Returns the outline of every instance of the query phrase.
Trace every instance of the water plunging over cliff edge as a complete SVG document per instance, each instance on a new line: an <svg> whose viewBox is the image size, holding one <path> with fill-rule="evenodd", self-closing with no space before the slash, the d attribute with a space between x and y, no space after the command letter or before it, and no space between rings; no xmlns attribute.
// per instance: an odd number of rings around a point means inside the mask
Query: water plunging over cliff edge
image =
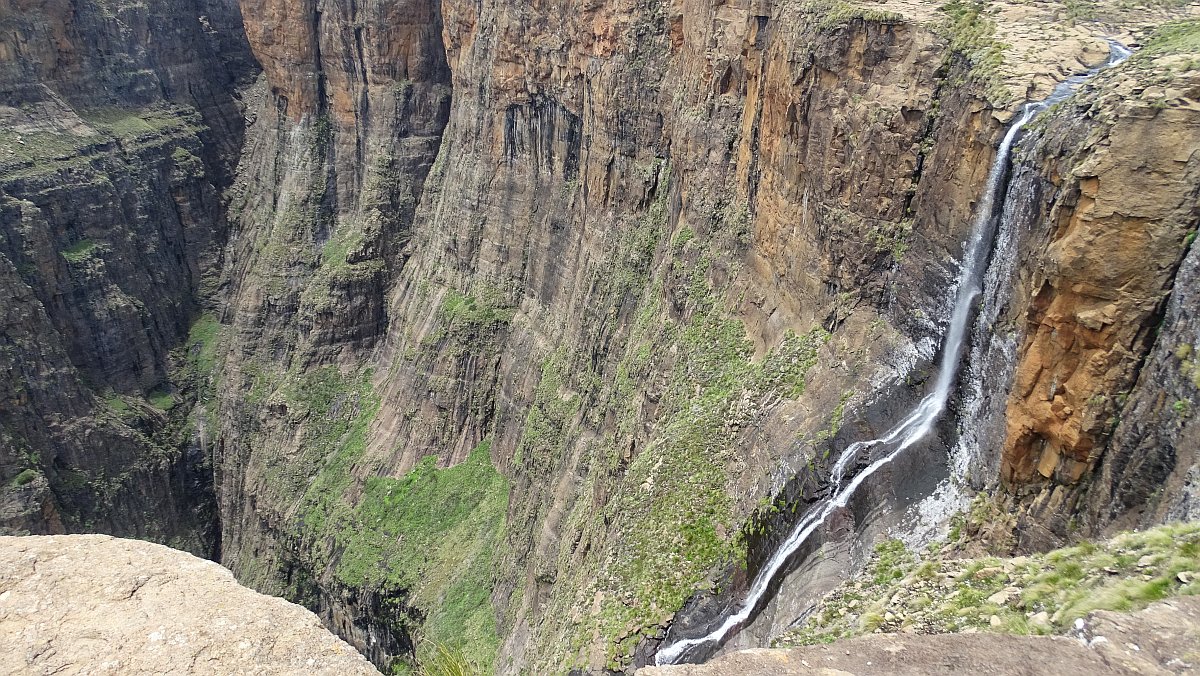
<svg viewBox="0 0 1200 676"><path fill-rule="evenodd" d="M880 438L851 444L842 452L832 470L831 484L835 489L830 497L807 512L758 572L744 600L714 628L702 636L679 640L660 649L655 656L656 666L674 664L702 646L721 643L738 631L763 603L772 583L792 557L835 510L846 506L862 483L928 434L945 410L957 378L974 302L982 291L982 280L994 239L998 209L1008 197L1007 182L1013 147L1021 130L1034 116L1066 98L1083 82L1101 70L1119 64L1132 54L1123 46L1110 40L1111 54L1105 64L1084 74L1065 79L1044 101L1024 104L1020 117L1010 127L998 149L970 233L961 269L957 293L944 344L934 387L906 417ZM845 474L863 452L877 447L882 450L876 459L844 484Z"/></svg>

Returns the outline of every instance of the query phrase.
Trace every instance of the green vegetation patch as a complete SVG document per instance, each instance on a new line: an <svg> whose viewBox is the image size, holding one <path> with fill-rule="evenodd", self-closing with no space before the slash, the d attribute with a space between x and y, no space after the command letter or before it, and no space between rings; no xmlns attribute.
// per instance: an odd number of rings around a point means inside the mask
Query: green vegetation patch
<svg viewBox="0 0 1200 676"><path fill-rule="evenodd" d="M362 500L335 536L342 550L336 570L337 579L348 585L412 591L411 601L428 613L418 631L418 663L435 662L444 651L460 654L479 672L490 671L500 644L490 598L495 576L493 561L504 527L510 485L491 464L490 444L485 441L475 448L466 462L450 468L437 468L435 456L426 457L402 479L368 478Z"/></svg>
<svg viewBox="0 0 1200 676"><path fill-rule="evenodd" d="M1169 22L1160 26L1146 42L1139 54L1153 55L1172 54L1200 54L1200 20L1196 19Z"/></svg>
<svg viewBox="0 0 1200 676"><path fill-rule="evenodd" d="M442 644L435 644L428 647L428 656L422 662L417 672L421 676L475 676L481 672L462 652ZM406 666L394 669L394 673L405 673Z"/></svg>
<svg viewBox="0 0 1200 676"><path fill-rule="evenodd" d="M19 487L28 485L37 479L40 475L39 471L32 469L24 469L13 478L12 484Z"/></svg>
<svg viewBox="0 0 1200 676"><path fill-rule="evenodd" d="M752 348L739 322L707 314L693 319L681 332L679 344L685 347L667 398L675 411L662 422L656 443L635 458L628 471L626 485L641 487L624 493L623 514L642 514L638 524L629 527L630 558L619 561L616 574L632 583L643 603L659 609L679 607L722 558L739 556L731 547L733 501L727 490L726 464L731 450L728 422L732 397L739 396L748 378Z"/></svg>
<svg viewBox="0 0 1200 676"><path fill-rule="evenodd" d="M464 331L470 332L479 329L509 323L515 315L515 309L508 304L500 291L492 287L484 286L478 290L477 295L466 295L454 290L448 291L438 312L439 316L451 334Z"/></svg>
<svg viewBox="0 0 1200 676"><path fill-rule="evenodd" d="M209 429L217 429L217 394L219 389L220 375L218 371L218 363L223 348L222 343L223 329L217 318L211 314L202 314L190 327L188 336L181 350L182 355L176 359L183 367L181 374L186 394L195 396L196 405L192 410L192 416L202 416Z"/></svg>
<svg viewBox="0 0 1200 676"><path fill-rule="evenodd" d="M208 374L215 371L221 335L221 326L216 317L210 314L205 314L195 321L190 329L187 341L187 359L192 369L200 374Z"/></svg>
<svg viewBox="0 0 1200 676"><path fill-rule="evenodd" d="M5 178L17 178L63 168L78 166L85 162L79 155L90 146L102 140L101 136L93 135L80 137L72 134L47 132L19 133L13 129L3 128L0 132L0 173Z"/></svg>
<svg viewBox="0 0 1200 676"><path fill-rule="evenodd" d="M197 177L203 176L205 169L202 160L197 156L184 147L176 147L172 154L172 159L179 171L188 176Z"/></svg>
<svg viewBox="0 0 1200 676"><path fill-rule="evenodd" d="M92 126L102 132L123 140L144 139L148 137L184 135L193 135L205 130L199 114L190 108L174 107L162 107L139 109L117 108L104 108L82 111L81 116Z"/></svg>
<svg viewBox="0 0 1200 676"><path fill-rule="evenodd" d="M368 236L363 230L350 227L331 238L322 249L321 263L309 283L302 296L302 302L305 308L318 311L335 311L334 300L344 289L360 283L367 283L382 273L386 264L379 258L371 258L350 262L351 254L359 248Z"/></svg>
<svg viewBox="0 0 1200 676"><path fill-rule="evenodd" d="M1006 105L1013 97L1000 79L999 68L1004 62L1004 53L1008 46L996 39L996 23L987 16L988 3L980 0L951 0L938 9L945 17L934 28L949 39L950 54L956 54L965 59L968 65L964 81L950 83L961 86L970 80L983 87L985 95L993 104Z"/></svg>
<svg viewBox="0 0 1200 676"><path fill-rule="evenodd" d="M1200 353L1196 352L1191 344L1182 344L1176 347L1175 355L1180 363L1180 369L1185 378L1189 378L1197 389L1200 389Z"/></svg>
<svg viewBox="0 0 1200 676"><path fill-rule="evenodd" d="M127 401L121 396L115 393L109 392L103 399L105 406L110 410L120 416L127 414L132 410Z"/></svg>
<svg viewBox="0 0 1200 676"><path fill-rule="evenodd" d="M360 247L364 241L365 237L362 229L348 228L343 228L334 233L322 248L321 264L326 267L340 269L349 265L350 253Z"/></svg>
<svg viewBox="0 0 1200 676"><path fill-rule="evenodd" d="M87 261L97 252L99 245L95 242L89 239L82 239L70 247L60 252L64 259L73 264L81 264Z"/></svg>
<svg viewBox="0 0 1200 676"><path fill-rule="evenodd" d="M343 493L352 483L351 468L365 451L368 428L378 410L379 402L372 389L370 370L356 370L344 374L337 366L318 367L306 373L279 374L261 365L250 363L245 369L253 386L246 399L254 406L267 405L284 408L288 425L294 427L301 438L297 453L268 455L262 468L265 482L281 504L298 503L301 534L316 539L312 554L325 561L332 555L324 537L329 520L338 514L345 501Z"/></svg>
<svg viewBox="0 0 1200 676"><path fill-rule="evenodd" d="M554 463L561 454L564 444L568 439L568 433L581 405L581 398L577 395L562 396L569 380L567 355L560 351L543 361L541 377L531 406L527 414L521 440L513 459L513 465L522 465L522 472L529 477L548 479Z"/></svg>
<svg viewBox="0 0 1200 676"><path fill-rule="evenodd" d="M1132 611L1171 596L1200 594L1200 524L1167 525L1144 532L1126 533L1104 542L1090 542L1029 557L957 559L945 551L928 550L919 557L894 540L881 544L862 575L843 584L822 600L805 625L777 640L779 647L823 643L876 631L889 632L948 633L967 630L1022 634L1058 634L1067 631L1076 619L1098 610Z"/></svg>
<svg viewBox="0 0 1200 676"><path fill-rule="evenodd" d="M688 244L690 242L695 239L695 232L690 228L684 227L676 236L672 243L673 252L677 254L681 252Z"/></svg>
<svg viewBox="0 0 1200 676"><path fill-rule="evenodd" d="M894 261L898 264L907 253L914 223L912 219L906 219L899 222L877 221L872 225L868 234L877 249L890 252Z"/></svg>
<svg viewBox="0 0 1200 676"><path fill-rule="evenodd" d="M63 131L43 131L19 132L12 128L0 129L0 181L36 177L64 170L79 170L94 167L112 168L111 158L123 152L139 152L146 149L168 149L175 146L171 156L178 166L192 175L198 175L204 171L202 162L189 150L179 144L199 149L198 135L207 129L196 109L184 106L160 106L151 108L107 108L76 111L89 127L82 135Z"/></svg>
<svg viewBox="0 0 1200 676"><path fill-rule="evenodd" d="M175 407L178 402L174 394L166 389L157 389L150 392L147 396L147 401L154 407L163 411L169 411Z"/></svg>
<svg viewBox="0 0 1200 676"><path fill-rule="evenodd" d="M819 30L828 32L848 26L852 21L860 20L883 23L894 23L902 20L903 16L897 13L860 6L856 4L842 0L808 0L803 7L805 11L818 17L817 26Z"/></svg>
<svg viewBox="0 0 1200 676"><path fill-rule="evenodd" d="M620 544L601 581L602 601L596 629L609 639L609 668L621 668L643 635L639 628L655 625L666 613L679 608L695 591L712 587L712 573L729 565L744 565L745 551L734 518L734 500L727 475L737 446L736 435L752 414L744 404L771 395L797 399L805 390L806 376L829 334L818 328L804 335L789 331L779 345L758 361L743 324L732 317L723 290L715 289L707 277L711 261L707 244L694 240L686 244L690 261L676 260L671 267L686 312L679 322L664 319L660 285L652 285L617 375L615 400L623 404L622 421L637 420L640 404L634 385L664 372L669 377L658 404L661 415L644 450L633 457L603 517L620 536ZM621 460L615 448L601 462L619 464Z"/></svg>
<svg viewBox="0 0 1200 676"><path fill-rule="evenodd" d="M354 464L365 452L369 425L379 410L379 401L371 389L369 372L345 375L335 367L329 366L304 375L290 382L283 388L284 396L301 409L308 422L305 433L304 454L299 463L288 463L291 468L299 469L301 473L289 472L289 478L300 485L308 484L303 491L302 506L304 530L313 534L326 534L344 507L344 494L352 479L351 471Z"/></svg>
<svg viewBox="0 0 1200 676"><path fill-rule="evenodd" d="M500 643L490 597L495 579L494 557L504 530L509 483L492 467L488 442L478 445L463 464L439 469L435 455L426 457L401 479L369 476L361 486L361 497L350 498L357 490L355 467L366 453L369 428L380 407L367 370L345 373L330 365L302 374L289 374L269 397L286 403L290 419L304 426L300 457L281 457L265 469L272 489L299 502L300 535L306 543L315 569L331 568L337 581L351 588L375 589L398 604L392 615L397 629L403 629L417 641L417 664L436 664L445 651L463 657L476 673L490 672ZM216 334L210 323L198 326L200 334ZM400 671L415 666L399 663Z"/></svg>
<svg viewBox="0 0 1200 676"><path fill-rule="evenodd" d="M642 218L622 229L620 241L614 254L615 264L606 282L606 295L612 304L609 310L614 316L626 302L638 300L645 290L659 246L667 235L670 206L670 186L672 171L670 164L664 161L658 160L643 169L647 179L652 177L656 186L653 200ZM689 238L685 237L684 245Z"/></svg>

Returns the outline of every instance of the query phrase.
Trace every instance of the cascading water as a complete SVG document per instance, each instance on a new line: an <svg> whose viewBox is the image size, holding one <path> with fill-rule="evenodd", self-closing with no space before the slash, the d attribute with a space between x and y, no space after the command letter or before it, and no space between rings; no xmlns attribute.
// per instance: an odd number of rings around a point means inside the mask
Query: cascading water
<svg viewBox="0 0 1200 676"><path fill-rule="evenodd" d="M698 647L722 642L751 616L763 601L771 583L791 558L836 509L845 507L863 482L927 435L945 410L955 383L970 322L972 305L982 291L983 274L995 234L998 199L1007 198L1006 181L1014 144L1021 130L1035 115L1070 95L1082 82L1100 70L1120 63L1131 55L1129 49L1110 41L1111 51L1108 61L1101 67L1062 82L1046 100L1025 105L1019 118L1009 129L997 151L971 231L960 274L959 284L934 386L909 415L878 439L851 444L841 453L832 470L831 483L836 488L827 500L811 509L793 528L789 535L758 572L745 599L720 624L703 636L679 640L660 649L654 658L657 665L673 664ZM863 452L874 448L883 448L882 454L843 485L844 475Z"/></svg>

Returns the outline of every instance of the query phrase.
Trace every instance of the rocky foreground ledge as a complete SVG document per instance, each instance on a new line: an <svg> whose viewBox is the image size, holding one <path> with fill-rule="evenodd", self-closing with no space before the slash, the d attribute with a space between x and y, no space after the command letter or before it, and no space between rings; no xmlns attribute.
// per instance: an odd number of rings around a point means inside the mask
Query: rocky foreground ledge
<svg viewBox="0 0 1200 676"><path fill-rule="evenodd" d="M876 635L787 650L775 649L748 650L730 653L703 665L686 665L641 669L637 676L758 676L880 674L903 675L952 674L956 675L1029 674L1147 675L1200 673L1200 597L1187 597L1158 603L1134 614L1101 611L1079 620L1070 637L1015 636L999 634L955 634L933 635L893 634Z"/></svg>
<svg viewBox="0 0 1200 676"><path fill-rule="evenodd" d="M379 674L358 652L326 630L312 612L282 599L266 596L239 585L229 571L217 564L156 544L91 535L87 536L0 537L0 673L7 674Z"/></svg>

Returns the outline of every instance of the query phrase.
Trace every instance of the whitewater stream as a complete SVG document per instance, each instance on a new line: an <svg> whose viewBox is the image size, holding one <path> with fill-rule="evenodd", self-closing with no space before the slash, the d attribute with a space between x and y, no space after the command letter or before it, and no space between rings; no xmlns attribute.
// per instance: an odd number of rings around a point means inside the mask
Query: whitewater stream
<svg viewBox="0 0 1200 676"><path fill-rule="evenodd" d="M703 636L683 639L662 647L654 657L658 666L676 663L700 646L721 643L743 626L764 601L772 582L792 557L836 510L845 507L863 482L924 438L933 428L945 410L956 381L975 299L981 294L983 279L996 229L997 205L1007 198L1007 178L1013 147L1022 128L1040 112L1068 97L1081 83L1101 70L1119 64L1131 55L1129 49L1110 41L1111 55L1104 65L1085 74L1072 77L1059 84L1051 95L1043 101L1026 104L1017 120L1011 125L998 149L971 229L962 264L954 306L943 345L937 378L932 389L906 417L880 438L851 444L841 453L831 472L831 483L836 488L828 499L809 510L758 572L746 596L731 614ZM877 459L844 483L846 470L855 465L862 452L881 448Z"/></svg>

